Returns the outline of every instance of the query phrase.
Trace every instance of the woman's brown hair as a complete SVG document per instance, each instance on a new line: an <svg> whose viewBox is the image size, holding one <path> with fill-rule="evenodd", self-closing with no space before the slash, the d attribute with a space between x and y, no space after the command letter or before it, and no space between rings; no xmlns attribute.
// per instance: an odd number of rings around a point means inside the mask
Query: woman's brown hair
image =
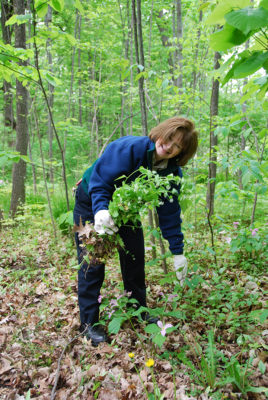
<svg viewBox="0 0 268 400"><path fill-rule="evenodd" d="M149 134L149 138L155 143L159 138L163 143L168 142L175 134L181 141L182 150L176 158L178 166L182 166L186 165L189 160L193 157L197 150L198 144L198 132L196 131L194 123L190 120L182 117L174 117L164 121L152 129Z"/></svg>

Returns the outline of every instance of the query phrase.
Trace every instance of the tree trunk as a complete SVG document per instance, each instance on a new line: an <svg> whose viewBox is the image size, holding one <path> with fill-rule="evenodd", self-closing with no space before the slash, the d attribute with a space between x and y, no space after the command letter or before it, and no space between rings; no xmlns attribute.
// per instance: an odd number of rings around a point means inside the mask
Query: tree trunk
<svg viewBox="0 0 268 400"><path fill-rule="evenodd" d="M39 143L40 154L42 163L43 180L44 182L46 193L48 204L50 215L51 220L53 228L54 233L54 237L57 238L55 221L54 220L51 203L48 187L46 178L45 165L45 161L43 153L41 136L40 133L39 126L36 109L34 104L34 111L33 109L36 127L36 131Z"/></svg>
<svg viewBox="0 0 268 400"><path fill-rule="evenodd" d="M201 34L201 23L203 16L203 14L202 9L199 13L199 26L197 32L197 37L195 49L194 59L195 61L193 67L193 86L192 84L193 90L193 94L192 98L193 98L192 114L194 117L195 109L195 95L197 84L197 79L199 74L197 71L197 63L199 51L200 38Z"/></svg>
<svg viewBox="0 0 268 400"><path fill-rule="evenodd" d="M82 127L82 88L81 69L81 50L79 46L78 51L78 83L79 97L78 101L79 107L79 123ZM77 33L77 37L80 43L81 31L82 16L79 14L78 26Z"/></svg>
<svg viewBox="0 0 268 400"><path fill-rule="evenodd" d="M175 53L176 57L176 61L175 61L178 66L178 76L176 80L176 86L180 89L182 89L182 83L183 79L182 78L183 74L182 71L183 67L182 62L183 62L182 45L181 41L182 39L183 34L182 17L181 4L181 0L176 0L176 5L175 3L176 9L176 30L177 44L177 48Z"/></svg>
<svg viewBox="0 0 268 400"><path fill-rule="evenodd" d="M167 34L166 33L165 25L163 21L164 11L165 10L161 10L158 14L156 19L156 23L159 31L160 33L161 41L163 46L169 48L167 47L171 47L171 43L169 42L169 38ZM173 59L172 52L169 51L168 54L168 60L169 70L172 76L173 81L175 84L174 73L174 63Z"/></svg>
<svg viewBox="0 0 268 400"><path fill-rule="evenodd" d="M10 82L3 80L4 101L3 108L4 126L12 129L16 129L16 124L14 120L13 105L13 97L11 91L12 86ZM5 0L1 0L1 20L2 32L3 42L6 44L11 44L11 27L5 25L6 21L13 15L13 6L11 1ZM11 146L12 144L8 139L8 145Z"/></svg>
<svg viewBox="0 0 268 400"><path fill-rule="evenodd" d="M70 118L71 114L71 105L73 109L73 103L72 104L73 97L73 88L74 76L74 72L75 56L76 48L74 45L72 53L72 59L71 76L70 89L69 94L68 111L67 118ZM75 30L74 35L76 39L77 33L77 29L79 18L79 13L77 9L76 11L76 15ZM74 109L73 112L74 115L74 111Z"/></svg>
<svg viewBox="0 0 268 400"><path fill-rule="evenodd" d="M216 173L217 151L216 147L218 142L217 137L215 134L215 129L217 125L215 120L218 114L219 90L219 82L217 79L213 79L211 98L210 109L210 154L209 161L210 159L209 168L208 178L207 195L207 202L208 216L213 216L214 210L215 187L216 185ZM220 52L215 52L214 59L214 70L218 69L220 66L219 62L220 56Z"/></svg>
<svg viewBox="0 0 268 400"><path fill-rule="evenodd" d="M16 115L17 119L16 134L16 150L22 155L27 155L28 141L28 128L27 119L28 109L27 105L28 101L28 90L18 79L16 82ZM25 203L25 190L26 168L26 162L21 159L21 160L13 165L12 180L12 190L10 212L13 217L17 212L18 206ZM25 23L20 25L15 25L15 47L20 48L26 48L26 42ZM24 0L14 0L14 13L20 15L25 13L25 4Z"/></svg>
<svg viewBox="0 0 268 400"><path fill-rule="evenodd" d="M122 43L122 49L124 56L125 60L128 60L129 56L129 35L128 30L129 32L129 26L127 26L127 35L126 32L126 26L122 13L122 9L121 5L120 0L118 0L119 10L121 19L122 27L123 38ZM121 79L121 121L125 120L125 108L127 96L127 85L128 79L126 78L122 80L122 77ZM120 135L121 137L125 135L125 129L124 124L121 124L120 129ZM129 23L129 17L128 19L129 11L129 0L127 0L126 7L126 12L127 20ZM127 121L126 134L128 134L128 123Z"/></svg>
<svg viewBox="0 0 268 400"><path fill-rule="evenodd" d="M142 66L144 72L145 68L145 64L143 46L142 28L141 13L141 0L137 0L137 15L136 10L135 0L132 0L132 12L133 18L134 38L135 44L136 60L137 64ZM147 117L145 100L144 83L144 78L145 77L141 76L138 82L139 86L139 93L141 113L142 131L145 136L147 135ZM138 73L142 72L138 67Z"/></svg>
<svg viewBox="0 0 268 400"><path fill-rule="evenodd" d="M49 151L49 160L51 164L53 160L53 130L52 123L49 111L48 114L48 129ZM49 69L52 73L52 55L50 50L51 44L52 43L51 39L48 39L46 45L47 57L48 61ZM53 106L54 94L54 86L49 83L48 84L48 91L49 89L48 99L49 105L52 111ZM48 10L47 14L45 18L45 23L48 28L50 26L49 25L52 21L52 10L51 6L48 5ZM50 181L54 187L54 180L53 169L52 165L50 165L49 170Z"/></svg>

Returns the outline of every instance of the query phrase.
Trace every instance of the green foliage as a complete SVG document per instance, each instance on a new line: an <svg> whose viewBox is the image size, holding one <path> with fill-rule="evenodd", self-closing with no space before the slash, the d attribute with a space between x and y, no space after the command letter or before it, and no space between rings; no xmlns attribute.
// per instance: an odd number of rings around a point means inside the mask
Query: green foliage
<svg viewBox="0 0 268 400"><path fill-rule="evenodd" d="M253 74L263 68L267 71L268 50L267 33L267 27L268 11L263 1L258 8L253 8L252 6L244 7L246 2L237 2L237 5L232 2L225 0L218 5L207 19L207 24L222 24L223 28L219 31L211 35L210 42L211 47L217 51L226 51L232 48L240 45L245 42L251 37L254 39L254 43L249 50L238 53L236 57L231 57L226 64L232 63L231 67L222 81L223 85L231 79L238 79L246 77ZM267 73L265 79L258 87L260 96L264 98L265 92L268 90ZM223 15L225 21L222 20Z"/></svg>
<svg viewBox="0 0 268 400"><path fill-rule="evenodd" d="M255 393L268 393L268 389L264 387L253 387L250 383L248 379L248 378L250 374L247 364L245 367L241 366L238 360L234 357L233 357L230 362L227 368L226 369L227 379L226 377L225 383L232 383L235 389L237 390L245 396L248 392Z"/></svg>
<svg viewBox="0 0 268 400"><path fill-rule="evenodd" d="M190 347L193 351L195 364L186 356L185 352L180 352L178 355L179 360L180 360L191 369L193 373L195 373L197 379L204 389L208 388L213 389L220 384L216 379L219 367L217 361L216 355L216 350L214 340L214 336L213 331L209 331L208 336L208 345L205 354L198 342L192 339L190 343ZM218 353L217 357L219 357Z"/></svg>
<svg viewBox="0 0 268 400"><path fill-rule="evenodd" d="M120 227L121 225L131 221L135 224L140 221L139 215L143 215L148 209L152 209L159 206L162 202L163 198L168 198L172 203L174 195L178 194L177 190L173 187L174 183L179 183L180 178L171 174L165 177L158 175L155 171L151 171L140 166L139 170L134 172L133 174L137 175L136 179L129 184L127 179L130 177L123 176L117 179L120 180L124 179L122 186L115 190L112 200L109 205L109 210L116 225Z"/></svg>

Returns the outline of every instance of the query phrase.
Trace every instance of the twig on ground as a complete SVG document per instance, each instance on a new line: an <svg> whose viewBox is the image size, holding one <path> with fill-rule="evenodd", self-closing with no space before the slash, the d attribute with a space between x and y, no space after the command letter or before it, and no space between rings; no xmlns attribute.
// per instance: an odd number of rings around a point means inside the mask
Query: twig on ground
<svg viewBox="0 0 268 400"><path fill-rule="evenodd" d="M52 390L50 400L54 400L55 398L57 386L60 374L61 361L66 350L69 345L73 342L79 337L82 336L85 331L86 331L87 327L84 330L68 342L65 346L62 351L59 359L58 362L54 385Z"/></svg>

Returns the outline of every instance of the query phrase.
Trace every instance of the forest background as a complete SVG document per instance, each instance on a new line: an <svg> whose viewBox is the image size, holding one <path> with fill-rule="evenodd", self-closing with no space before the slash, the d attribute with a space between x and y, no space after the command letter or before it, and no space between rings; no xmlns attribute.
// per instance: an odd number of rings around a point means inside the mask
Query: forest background
<svg viewBox="0 0 268 400"><path fill-rule="evenodd" d="M2 352L1 377L3 398L92 398L212 398L265 398L267 362L267 310L265 306L267 291L266 263L267 243L265 212L267 208L267 78L268 56L267 32L268 2L244 0L204 1L197 0L151 1L120 0L103 1L57 0L45 1L1 0L0 72L2 83L0 169L1 297L3 301L0 326ZM113 340L111 345L96 350L76 335L79 324L76 300L76 256L71 232L73 200L72 190L86 168L99 156L110 141L125 135L147 135L152 127L175 114L193 119L199 132L198 155L185 167L180 198L185 236L185 253L190 263L190 272L183 288L176 285L170 263L170 255L153 218L145 219L147 275L149 303L162 318L163 327L143 328L132 324L130 316L122 311L119 300L113 318L109 317L108 303L119 297L122 290L116 256L108 262L105 285L110 289L101 305ZM163 330L167 321L173 325Z"/></svg>

